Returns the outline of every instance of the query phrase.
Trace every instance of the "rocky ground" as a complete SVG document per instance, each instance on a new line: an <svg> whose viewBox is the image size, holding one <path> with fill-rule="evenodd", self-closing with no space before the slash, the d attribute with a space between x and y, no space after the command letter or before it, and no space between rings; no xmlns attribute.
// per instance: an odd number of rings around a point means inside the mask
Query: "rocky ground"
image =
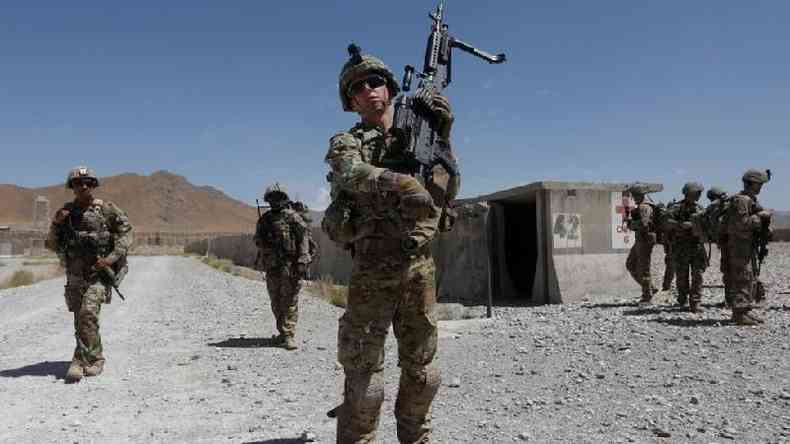
<svg viewBox="0 0 790 444"><path fill-rule="evenodd" d="M335 361L337 319L343 311L305 294L300 302L299 353L269 346L273 326L264 284L217 271L191 258L149 257L132 259L132 272L122 286L128 301L115 300L102 311L102 329L108 363L102 376L71 385L62 383L73 344L71 321L62 301L62 278L0 293L0 398L4 407L0 429L0 442L122 442L271 443L334 442L334 422L324 414L340 400L342 373ZM729 324L729 313L713 306L722 299L722 289L706 288L704 313L688 314L665 304L637 307L638 290L580 304L557 306L495 308L493 319L441 322L439 358L444 380L434 407L435 443L599 443L603 442L790 443L790 296L772 293L790 288L790 247L776 244L764 268L770 299L760 312L767 320L766 326L745 328ZM389 388L382 415L380 443L396 443L392 414L397 376L394 341L388 341L386 374ZM713 284L718 277L712 271L706 275Z"/></svg>

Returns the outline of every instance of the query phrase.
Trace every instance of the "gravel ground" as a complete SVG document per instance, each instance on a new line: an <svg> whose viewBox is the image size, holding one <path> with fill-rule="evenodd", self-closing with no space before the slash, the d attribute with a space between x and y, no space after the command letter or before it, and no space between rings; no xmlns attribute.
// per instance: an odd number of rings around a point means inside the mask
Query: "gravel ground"
<svg viewBox="0 0 790 444"><path fill-rule="evenodd" d="M5 411L0 426L0 442L79 442L302 443L306 431L315 442L334 443L334 422L324 414L340 400L342 372L335 363L337 319L343 311L307 295L300 298L299 353L268 346L273 324L263 283L221 273L189 257L132 258L132 271L122 287L128 301L115 300L103 309L102 327L107 363L104 375L75 384L62 383L73 345L71 319L64 307L61 278L0 292L0 395ZM594 443L609 442L790 443L790 297L771 293L790 287L790 247L775 244L764 268L770 299L761 312L769 322L761 328L736 328L727 321L729 313L712 305L722 299L721 288L706 289L703 314L679 312L667 304L637 308L638 288L629 294L614 294L605 300L559 306L496 308L494 319L441 322L439 362L445 379L434 406L435 442L448 443ZM380 443L396 443L392 413L396 387L395 342L387 342L387 392L380 429ZM711 271L705 276L714 282L719 277Z"/></svg>

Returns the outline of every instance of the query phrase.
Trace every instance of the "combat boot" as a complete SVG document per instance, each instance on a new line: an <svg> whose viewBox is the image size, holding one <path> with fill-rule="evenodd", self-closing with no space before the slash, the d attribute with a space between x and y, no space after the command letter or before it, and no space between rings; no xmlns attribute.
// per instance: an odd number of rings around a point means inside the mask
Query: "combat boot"
<svg viewBox="0 0 790 444"><path fill-rule="evenodd" d="M283 347L287 350L296 350L298 347L297 343L294 337L292 336L285 336L283 342Z"/></svg>
<svg viewBox="0 0 790 444"><path fill-rule="evenodd" d="M105 361L104 359L99 359L89 366L86 366L84 370L85 376L91 377L101 375Z"/></svg>
<svg viewBox="0 0 790 444"><path fill-rule="evenodd" d="M271 338L271 344L275 346L282 346L284 343L284 336L281 334L276 334L278 335L273 335Z"/></svg>
<svg viewBox="0 0 790 444"><path fill-rule="evenodd" d="M747 311L740 310L732 312L732 320L736 325L745 326L754 326L762 324L764 321L758 317L757 317Z"/></svg>
<svg viewBox="0 0 790 444"><path fill-rule="evenodd" d="M689 302L689 312L693 313L697 313L701 312L701 310L699 306L699 301L694 300Z"/></svg>
<svg viewBox="0 0 790 444"><path fill-rule="evenodd" d="M70 383L74 382L78 382L82 379L84 375L83 366L81 361L77 359L73 359L69 367L65 376L65 381Z"/></svg>

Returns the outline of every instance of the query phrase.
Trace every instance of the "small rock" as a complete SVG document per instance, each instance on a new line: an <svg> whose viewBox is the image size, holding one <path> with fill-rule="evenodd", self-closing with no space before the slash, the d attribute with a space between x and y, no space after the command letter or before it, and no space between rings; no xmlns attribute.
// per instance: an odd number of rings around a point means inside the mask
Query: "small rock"
<svg viewBox="0 0 790 444"><path fill-rule="evenodd" d="M524 432L523 432L518 435L518 438L523 441L527 441L530 439L530 435Z"/></svg>
<svg viewBox="0 0 790 444"><path fill-rule="evenodd" d="M733 440L735 439L735 435L737 435L737 431L731 428L726 428L719 433L720 436L724 438Z"/></svg>
<svg viewBox="0 0 790 444"><path fill-rule="evenodd" d="M699 398L695 396L692 396L690 400L690 403L695 405L699 404Z"/></svg>
<svg viewBox="0 0 790 444"><path fill-rule="evenodd" d="M664 438L668 438L672 436L671 433L658 427L653 428L653 433L658 437Z"/></svg>
<svg viewBox="0 0 790 444"><path fill-rule="evenodd" d="M448 387L455 388L459 388L461 384L461 382L460 378L456 377L453 377L448 385Z"/></svg>
<svg viewBox="0 0 790 444"><path fill-rule="evenodd" d="M307 431L306 431L301 434L301 440L305 442L315 442L316 438L316 436L313 432Z"/></svg>

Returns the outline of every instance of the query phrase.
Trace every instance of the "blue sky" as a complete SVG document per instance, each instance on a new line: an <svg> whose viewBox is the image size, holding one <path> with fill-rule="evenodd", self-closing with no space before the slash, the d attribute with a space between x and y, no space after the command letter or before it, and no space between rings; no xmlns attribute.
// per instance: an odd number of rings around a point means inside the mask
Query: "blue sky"
<svg viewBox="0 0 790 444"><path fill-rule="evenodd" d="M88 163L105 176L124 172L150 173L162 168L185 176L195 184L215 186L250 204L274 180L285 182L298 197L320 208L326 192L324 156L330 136L355 124L356 115L341 112L335 83L350 40L387 61L400 76L404 64L420 65L433 2L401 0L384 9L378 2L152 1L132 2L4 2L0 18L0 182L32 187L55 184L75 164ZM685 180L696 180L735 191L746 167L773 168L776 178L765 188L762 200L767 206L790 209L785 193L790 187L790 63L787 54L790 43L790 3L781 1L531 1L477 2L450 0L446 9L451 31L459 38L491 52L506 52L510 61L495 67L459 52L454 60L454 80L447 92L457 117L453 143L462 163L464 197L540 180L621 181L662 181L668 190L657 197L664 200L676 196Z"/></svg>

